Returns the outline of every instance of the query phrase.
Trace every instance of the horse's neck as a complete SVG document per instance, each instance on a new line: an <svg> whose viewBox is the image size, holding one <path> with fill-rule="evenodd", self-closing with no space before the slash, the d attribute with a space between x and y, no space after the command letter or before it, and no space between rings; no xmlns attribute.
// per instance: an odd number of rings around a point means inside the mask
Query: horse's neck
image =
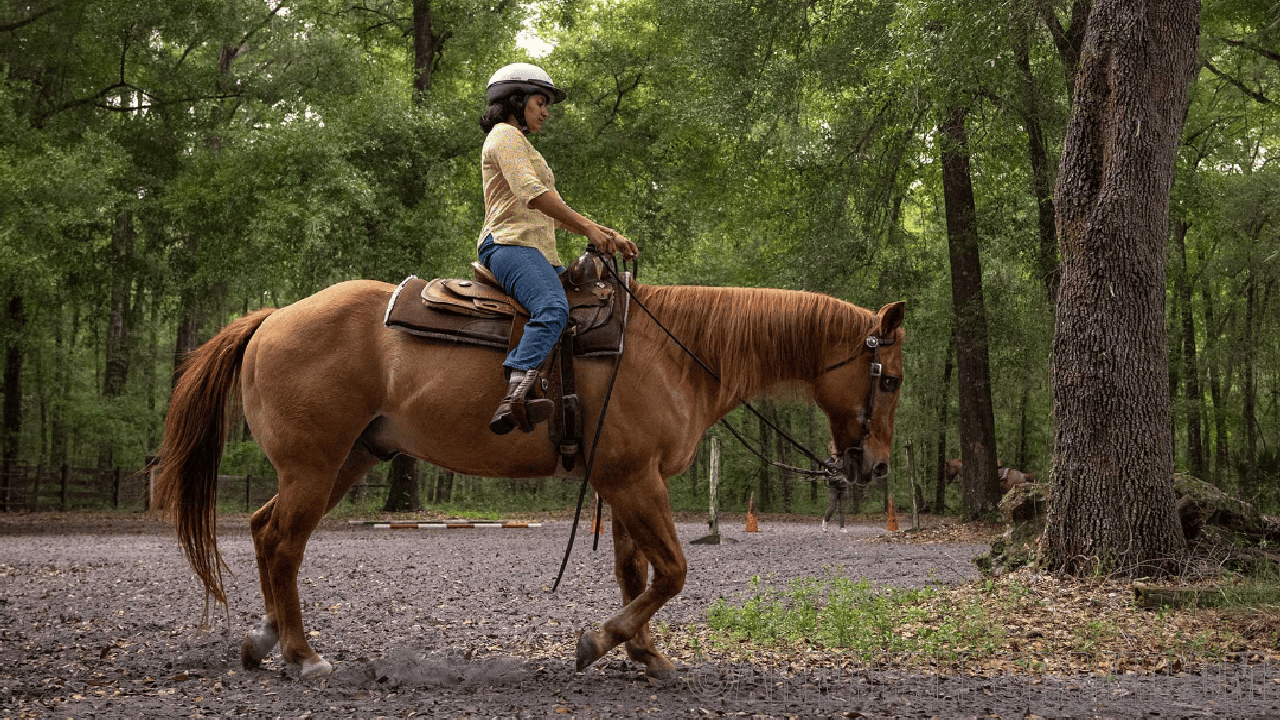
<svg viewBox="0 0 1280 720"><path fill-rule="evenodd" d="M827 346L835 338L860 338L870 327L874 314L838 300L818 294L784 290L677 286L638 286L637 295L648 306L663 329L656 330L668 348L667 332L684 347L674 351L675 362L682 364L687 377L712 377L719 409L726 412L743 400L771 393L781 385L810 384L821 369Z"/></svg>

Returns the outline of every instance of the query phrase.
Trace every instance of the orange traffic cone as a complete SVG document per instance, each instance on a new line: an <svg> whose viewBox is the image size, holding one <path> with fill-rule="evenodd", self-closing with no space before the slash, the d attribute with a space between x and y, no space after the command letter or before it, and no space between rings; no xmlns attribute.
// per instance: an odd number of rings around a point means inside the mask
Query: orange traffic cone
<svg viewBox="0 0 1280 720"><path fill-rule="evenodd" d="M887 530L890 532L895 532L899 530L898 521L896 515L895 508L892 496L888 497L888 507Z"/></svg>
<svg viewBox="0 0 1280 720"><path fill-rule="evenodd" d="M758 522L754 512L754 492L750 497L748 510L746 515L745 532L759 532Z"/></svg>

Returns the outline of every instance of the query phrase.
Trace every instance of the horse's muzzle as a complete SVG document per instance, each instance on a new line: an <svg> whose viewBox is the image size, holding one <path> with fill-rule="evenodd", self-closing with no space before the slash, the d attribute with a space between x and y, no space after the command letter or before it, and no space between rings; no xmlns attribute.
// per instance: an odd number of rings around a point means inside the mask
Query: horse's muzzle
<svg viewBox="0 0 1280 720"><path fill-rule="evenodd" d="M862 447L854 446L842 453L838 467L840 471L852 482L864 484L887 477L889 470L889 464L887 459L880 459L868 458Z"/></svg>

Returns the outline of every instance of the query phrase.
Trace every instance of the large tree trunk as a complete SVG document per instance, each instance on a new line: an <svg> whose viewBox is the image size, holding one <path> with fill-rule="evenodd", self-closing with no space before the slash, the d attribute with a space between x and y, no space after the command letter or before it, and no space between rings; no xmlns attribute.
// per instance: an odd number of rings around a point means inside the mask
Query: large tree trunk
<svg viewBox="0 0 1280 720"><path fill-rule="evenodd" d="M1042 543L1044 567L1074 574L1116 571L1143 576L1175 570L1187 547L1175 512L1166 360L1165 271L1169 200L1189 83L1197 66L1198 0L1098 0L1089 20L1055 195L1063 272L1056 312L1054 379L1054 501Z"/></svg>
<svg viewBox="0 0 1280 720"><path fill-rule="evenodd" d="M950 109L947 119L939 128L943 137L942 158L945 212L949 247L958 365L960 441L964 470L961 489L962 513L969 519L992 513L1000 498L996 466L996 453L988 349L988 326L984 300L978 241L976 210L967 145L964 107Z"/></svg>
<svg viewBox="0 0 1280 720"><path fill-rule="evenodd" d="M1208 478L1202 436L1201 412L1202 398L1197 360L1195 320L1193 310L1190 271L1187 260L1185 239L1189 229L1188 223L1182 219L1175 223L1173 236L1180 265L1175 276L1175 286L1179 317L1181 321L1185 403L1188 463L1191 474L1201 480Z"/></svg>

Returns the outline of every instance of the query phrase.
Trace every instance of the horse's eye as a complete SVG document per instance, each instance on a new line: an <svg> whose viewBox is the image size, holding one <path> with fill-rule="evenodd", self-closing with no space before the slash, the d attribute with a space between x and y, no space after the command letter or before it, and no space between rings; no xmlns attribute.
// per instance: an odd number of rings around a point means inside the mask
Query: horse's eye
<svg viewBox="0 0 1280 720"><path fill-rule="evenodd" d="M898 378L890 376L884 376L881 382L883 390L887 392L892 392L897 391L902 381Z"/></svg>

